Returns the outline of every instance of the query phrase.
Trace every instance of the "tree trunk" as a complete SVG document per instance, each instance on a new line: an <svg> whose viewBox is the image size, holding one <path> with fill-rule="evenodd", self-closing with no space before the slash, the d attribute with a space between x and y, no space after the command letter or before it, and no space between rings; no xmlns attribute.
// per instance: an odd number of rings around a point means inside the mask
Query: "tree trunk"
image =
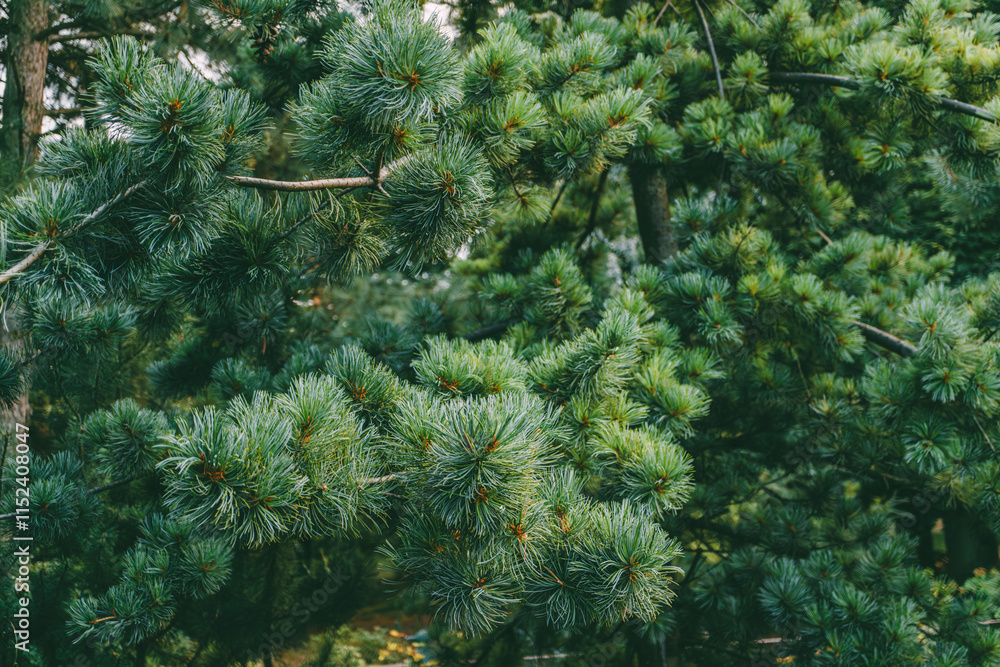
<svg viewBox="0 0 1000 667"><path fill-rule="evenodd" d="M919 565L924 568L933 569L935 565L936 561L933 542L934 538L933 533L933 528L937 519L929 516L920 516L912 532L916 533L918 540L917 556Z"/></svg>
<svg viewBox="0 0 1000 667"><path fill-rule="evenodd" d="M664 667L682 667L684 663L682 652L681 634L680 630L676 630L661 644L662 652L662 660ZM669 651L667 646L668 642L670 644Z"/></svg>
<svg viewBox="0 0 1000 667"><path fill-rule="evenodd" d="M628 631L628 641L631 665L633 664L637 667L667 667L669 664L660 643L652 642L646 638L640 637L630 628Z"/></svg>
<svg viewBox="0 0 1000 667"><path fill-rule="evenodd" d="M49 0L10 0L8 7L8 39L2 112L0 119L0 190L16 181L24 169L33 163L44 114L44 90L48 53L48 39L36 40L35 35L49 27ZM0 410L0 428L5 436L15 432L16 423L27 425L31 413L26 392L11 408ZM24 341L17 336L16 312L7 311L6 322L0 322L0 343L18 350L23 349Z"/></svg>
<svg viewBox="0 0 1000 667"><path fill-rule="evenodd" d="M37 40L35 35L49 27L48 0L9 0L9 27L6 69L6 79L3 99L2 126L0 130L0 151L5 170L9 170L9 178L16 179L20 172L34 161L37 143L44 115L44 90L48 53L48 39Z"/></svg>
<svg viewBox="0 0 1000 667"><path fill-rule="evenodd" d="M670 218L669 197L667 179L661 167L634 164L629 166L629 175L632 186L638 228L644 251L646 263L657 265L677 253L677 244Z"/></svg>
<svg viewBox="0 0 1000 667"><path fill-rule="evenodd" d="M947 553L947 575L960 584L973 575L973 571L978 568L990 569L998 564L998 551L996 538L973 513L966 509L948 510L944 516L944 530Z"/></svg>
<svg viewBox="0 0 1000 667"><path fill-rule="evenodd" d="M458 28L458 36L455 43L463 50L469 49L480 41L479 31L498 17L497 9L490 0L460 0L457 4L457 17L453 14L452 19Z"/></svg>

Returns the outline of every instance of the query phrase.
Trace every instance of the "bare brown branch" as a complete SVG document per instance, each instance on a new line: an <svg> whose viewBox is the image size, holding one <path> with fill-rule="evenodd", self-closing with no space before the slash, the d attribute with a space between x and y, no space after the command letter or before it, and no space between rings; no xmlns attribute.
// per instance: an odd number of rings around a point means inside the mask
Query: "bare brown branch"
<svg viewBox="0 0 1000 667"><path fill-rule="evenodd" d="M916 346L893 335L862 322L854 321L853 324L859 328L863 336L870 342L902 356L907 357L914 357L917 351Z"/></svg>
<svg viewBox="0 0 1000 667"><path fill-rule="evenodd" d="M137 29L126 30L110 32L98 31L82 31L73 33L61 34L53 34L47 37L50 44L82 40L94 40L106 38L121 34L150 39L154 37L156 33Z"/></svg>
<svg viewBox="0 0 1000 667"><path fill-rule="evenodd" d="M321 179L309 181L281 181L252 177L232 176L226 178L236 186L267 190L295 192L364 187L381 188L382 184L394 170L398 168L407 158L402 158L378 170L380 175L377 179L372 176Z"/></svg>

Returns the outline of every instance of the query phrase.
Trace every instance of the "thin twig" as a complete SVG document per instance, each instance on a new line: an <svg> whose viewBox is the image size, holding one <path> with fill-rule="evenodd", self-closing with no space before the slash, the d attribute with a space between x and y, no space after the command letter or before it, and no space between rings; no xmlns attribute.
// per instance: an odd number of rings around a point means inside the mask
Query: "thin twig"
<svg viewBox="0 0 1000 667"><path fill-rule="evenodd" d="M546 227L552 219L555 211L565 191L569 184L570 180L568 177L563 182L552 204L547 218L545 224Z"/></svg>
<svg viewBox="0 0 1000 667"><path fill-rule="evenodd" d="M463 337L470 342L476 342L494 337L503 334L516 320L512 318L483 327L467 334Z"/></svg>
<svg viewBox="0 0 1000 667"><path fill-rule="evenodd" d="M16 368L16 370L20 370L34 361L44 353L43 349L39 349L30 357L20 362Z"/></svg>
<svg viewBox="0 0 1000 667"><path fill-rule="evenodd" d="M847 78L834 75L814 73L782 72L770 72L768 76L771 83L806 83L826 85L833 87L842 87L854 90L859 90L862 85L858 82Z"/></svg>
<svg viewBox="0 0 1000 667"><path fill-rule="evenodd" d="M58 33L62 30L75 28L80 26L79 20L73 20L65 23L53 25L45 29L40 31L34 35L34 41L43 41Z"/></svg>
<svg viewBox="0 0 1000 667"><path fill-rule="evenodd" d="M678 9L673 5L671 0L667 0L663 6L656 16L651 24L651 27L655 27L661 18L665 11L667 7L672 8L675 13L680 17L681 15Z"/></svg>
<svg viewBox="0 0 1000 667"><path fill-rule="evenodd" d="M373 172L366 167L357 156L352 156L352 158L357 165L369 176L372 176Z"/></svg>
<svg viewBox="0 0 1000 667"><path fill-rule="evenodd" d="M252 177L230 176L226 178L235 185L263 190L297 192L330 189L366 187L374 187L377 183L376 179L368 176L360 177L334 178L309 181L281 181Z"/></svg>
<svg viewBox="0 0 1000 667"><path fill-rule="evenodd" d="M717 80L720 98L724 101L725 97L724 86L718 59L714 44L707 20L701 6L699 0L694 0L694 4L702 23L705 33Z"/></svg>
<svg viewBox="0 0 1000 667"><path fill-rule="evenodd" d="M780 203L794 215L797 219L801 220L801 217L792 205L779 193L776 196ZM828 245L832 245L835 242L816 224L816 230L821 237Z"/></svg>
<svg viewBox="0 0 1000 667"><path fill-rule="evenodd" d="M810 388L807 380L804 374L800 360L798 354L793 353L793 357L794 357L797 365L797 369L804 386L806 392L807 398L807 404L812 404L812 397Z"/></svg>
<svg viewBox="0 0 1000 667"><path fill-rule="evenodd" d="M363 488L370 485L375 484L384 483L396 480L396 474L389 474L380 477L361 480L359 484L359 488Z"/></svg>
<svg viewBox="0 0 1000 667"><path fill-rule="evenodd" d="M524 198L518 187L516 182L512 171L509 165L506 169L513 189L515 193L519 200L523 200Z"/></svg>
<svg viewBox="0 0 1000 667"><path fill-rule="evenodd" d="M973 418L977 426L981 432L987 443L994 452L997 452L989 436L986 431L983 427L973 412Z"/></svg>
<svg viewBox="0 0 1000 667"><path fill-rule="evenodd" d="M594 193L594 197L592 201L587 226L575 245L577 249L580 249L596 228L599 203L608 178L609 169L605 169L601 174Z"/></svg>
<svg viewBox="0 0 1000 667"><path fill-rule="evenodd" d="M236 186L267 190L297 192L330 189L341 189L363 187L380 188L382 184L394 170L398 168L407 158L402 158L384 167L380 170L378 179L372 176L323 179L308 181L280 181L253 177L231 176L225 177Z"/></svg>
<svg viewBox="0 0 1000 667"><path fill-rule="evenodd" d="M768 77L772 83L808 83L847 88L853 90L859 90L863 87L860 82L840 76L826 74L793 72L771 72ZM949 98L940 97L935 100L943 108L990 122L997 122L997 119L983 108Z"/></svg>
<svg viewBox="0 0 1000 667"><path fill-rule="evenodd" d="M750 23L753 23L753 27L754 27L760 30L760 26L757 22L753 20L753 17L748 14L746 10L741 7L732 0L727 0L727 2L737 9L740 10Z"/></svg>
<svg viewBox="0 0 1000 667"><path fill-rule="evenodd" d="M135 36L142 38L151 38L155 37L155 32L146 31L138 29L130 29L126 30L110 32L96 31L88 31L65 34L55 34L48 37L49 44L72 41L100 39L122 34Z"/></svg>
<svg viewBox="0 0 1000 667"><path fill-rule="evenodd" d="M71 116L82 115L84 108L82 107L71 107L69 108L61 108L46 110L44 115L48 117Z"/></svg>
<svg viewBox="0 0 1000 667"><path fill-rule="evenodd" d="M20 273L37 260L53 242L51 240L47 240L37 245L26 257L6 271L0 277L0 284L6 282L16 275Z"/></svg>
<svg viewBox="0 0 1000 667"><path fill-rule="evenodd" d="M727 0L730 4L739 10L756 28L760 29L759 25L752 17L749 13L733 0Z"/></svg>
<svg viewBox="0 0 1000 667"><path fill-rule="evenodd" d="M123 486L135 480L135 477L130 477L89 490L89 494L95 495L105 491Z"/></svg>
<svg viewBox="0 0 1000 667"><path fill-rule="evenodd" d="M179 50L179 54L183 55L194 71L204 80L212 84L212 81L193 60L187 52L186 48Z"/></svg>
<svg viewBox="0 0 1000 667"><path fill-rule="evenodd" d="M905 357L912 357L916 355L917 351L917 347L893 335L867 324L857 321L852 321L852 324L860 329L862 334L868 341Z"/></svg>
<svg viewBox="0 0 1000 667"><path fill-rule="evenodd" d="M275 243L283 241L300 228L304 224L310 220L325 207L331 202L328 200L322 203L294 223L287 229L276 237L274 241ZM334 195L332 199L337 199L349 193L356 188L347 188ZM337 239L339 242L339 235Z"/></svg>

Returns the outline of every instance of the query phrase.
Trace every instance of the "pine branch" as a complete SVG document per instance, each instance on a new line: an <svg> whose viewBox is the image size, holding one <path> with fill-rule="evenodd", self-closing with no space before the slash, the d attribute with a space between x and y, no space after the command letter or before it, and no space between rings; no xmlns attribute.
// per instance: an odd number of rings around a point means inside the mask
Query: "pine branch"
<svg viewBox="0 0 1000 667"><path fill-rule="evenodd" d="M63 108L47 110L45 111L45 115L49 117L66 116L77 116L83 114L84 107L72 107L68 108Z"/></svg>
<svg viewBox="0 0 1000 667"><path fill-rule="evenodd" d="M274 239L273 243L278 243L288 238L303 225L314 217L314 216L332 203L329 201L325 201L299 219ZM337 199L351 192L354 188L346 188L332 197ZM337 240L339 241L339 235Z"/></svg>
<svg viewBox="0 0 1000 667"><path fill-rule="evenodd" d="M72 20L65 23L53 25L36 33L34 37L35 41L42 41L50 38L64 29L76 28L81 26L81 22L78 20Z"/></svg>
<svg viewBox="0 0 1000 667"><path fill-rule="evenodd" d="M976 106L949 98L938 98L938 102L943 108L991 122L998 121L984 109Z"/></svg>
<svg viewBox="0 0 1000 667"><path fill-rule="evenodd" d="M771 72L769 76L771 83L804 83L846 88L858 91L862 87L860 83L848 78L834 75L814 73L788 72ZM983 108L949 98L937 98L938 104L943 108L990 122L997 122L997 120Z"/></svg>
<svg viewBox="0 0 1000 667"><path fill-rule="evenodd" d="M569 184L570 180L568 177L563 182L555 198L552 203L548 216L544 225L542 227L547 226L552 219L555 211L561 199Z"/></svg>
<svg viewBox="0 0 1000 667"><path fill-rule="evenodd" d="M917 349L914 345L895 336L872 326L858 321L851 322L860 329L863 336L870 342L905 357L911 357L915 356Z"/></svg>
<svg viewBox="0 0 1000 667"><path fill-rule="evenodd" d="M0 284L6 282L16 275L20 273L37 260L51 244L52 240L46 240L37 246L23 259L5 272L0 277Z"/></svg>
<svg viewBox="0 0 1000 667"><path fill-rule="evenodd" d="M376 156L374 166L369 175L373 173L381 174L383 170L384 161L386 149L384 147L379 150ZM388 193L383 188L381 182L385 178L381 179L377 185L377 189L388 197Z"/></svg>
<svg viewBox="0 0 1000 667"><path fill-rule="evenodd" d="M793 638L771 637L766 637L753 640L755 643L763 645L772 644L781 644ZM1000 620L992 619L994 620L978 621L978 624L983 625L987 625L1000 624ZM798 640L802 637L795 637L794 640Z"/></svg>
<svg viewBox="0 0 1000 667"><path fill-rule="evenodd" d="M297 192L330 189L335 189L365 187L380 188L382 184L394 170L409 158L402 158L380 169L378 178L371 176L322 179L307 181L281 181L252 177L230 176L226 178L236 186L267 190Z"/></svg>
<svg viewBox="0 0 1000 667"><path fill-rule="evenodd" d="M597 222L597 217L601 196L605 188L610 169L605 169L601 174L600 178L594 193L594 197L591 204L587 226L579 238L575 246L577 249L581 248L586 241L595 230Z"/></svg>
<svg viewBox="0 0 1000 667"><path fill-rule="evenodd" d="M82 40L92 40L110 37L117 35L130 35L142 38L150 38L154 37L156 33L139 29L129 29L120 31L83 31L75 33L63 34L54 34L48 37L49 44L64 42Z"/></svg>
<svg viewBox="0 0 1000 667"><path fill-rule="evenodd" d="M194 72L195 72L204 80L211 83L211 80L194 61L188 53L187 49L185 48L179 51L179 55L183 55Z"/></svg>
<svg viewBox="0 0 1000 667"><path fill-rule="evenodd" d="M851 322L860 329L863 336L870 342L905 357L914 357L918 349L914 345L895 336L872 326L858 321ZM511 318L481 328L465 334L464 338L472 343L496 337L503 334L517 319Z"/></svg>
<svg viewBox="0 0 1000 667"><path fill-rule="evenodd" d="M719 63L713 40L707 20L700 4L699 0L694 0L694 4L699 16L704 29L717 81L719 91L720 99L725 100L725 92Z"/></svg>
<svg viewBox="0 0 1000 667"><path fill-rule="evenodd" d="M37 260L53 243L53 239L48 239L37 245L26 257L9 269L0 274L0 285L6 282L23 271ZM108 209L133 193L145 184L145 180L131 186L97 208L69 230L68 234L75 233L101 215Z"/></svg>
<svg viewBox="0 0 1000 667"><path fill-rule="evenodd" d="M496 337L503 334L510 326L516 322L515 318L511 318L476 330L465 335L464 338L471 342L476 342Z"/></svg>
<svg viewBox="0 0 1000 667"><path fill-rule="evenodd" d="M123 486L137 479L133 476L92 489L88 491L89 494L96 495L102 492Z"/></svg>
<svg viewBox="0 0 1000 667"><path fill-rule="evenodd" d="M507 166L506 171L508 175L513 189L515 193L519 200L523 200L524 198L518 187L512 171L510 167L511 166Z"/></svg>
<svg viewBox="0 0 1000 667"><path fill-rule="evenodd" d="M45 353L46 350L38 349L32 356L20 362L16 368L18 370L19 370L27 366L33 362Z"/></svg>
<svg viewBox="0 0 1000 667"><path fill-rule="evenodd" d="M227 179L237 186L266 190L297 192L331 189L365 187L373 187L379 182L370 176L358 177L335 178L306 181L280 181L251 177L231 176Z"/></svg>
<svg viewBox="0 0 1000 667"><path fill-rule="evenodd" d="M128 478L121 480L88 490L87 493L90 495L96 495L102 492L123 486L136 480L136 477L128 477ZM0 514L0 520L4 520L14 518L17 513L8 513L4 514Z"/></svg>
<svg viewBox="0 0 1000 667"><path fill-rule="evenodd" d="M656 26L668 7L672 8L675 13L679 17L681 17L679 10L673 5L671 0L666 0L665 4L662 7L656 16L651 24L651 28Z"/></svg>
<svg viewBox="0 0 1000 667"><path fill-rule="evenodd" d="M384 483L396 480L396 474L389 474L384 476L375 478L370 478L362 480L359 484L359 488L363 488L370 485L375 484Z"/></svg>
<svg viewBox="0 0 1000 667"><path fill-rule="evenodd" d="M861 84L853 80L835 75L812 73L771 72L768 76L771 82L786 83L806 83L831 86L832 87L842 87L857 90L861 89Z"/></svg>
<svg viewBox="0 0 1000 667"><path fill-rule="evenodd" d="M760 25L756 22L750 14L733 0L727 0L727 2L740 11L755 27L755 28L760 29Z"/></svg>

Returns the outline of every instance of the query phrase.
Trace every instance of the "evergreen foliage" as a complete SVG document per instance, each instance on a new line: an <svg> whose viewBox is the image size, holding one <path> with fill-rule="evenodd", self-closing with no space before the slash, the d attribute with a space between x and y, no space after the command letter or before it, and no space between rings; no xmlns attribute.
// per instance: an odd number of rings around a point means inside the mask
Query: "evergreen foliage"
<svg viewBox="0 0 1000 667"><path fill-rule="evenodd" d="M636 664L727 665L779 660L805 664L1000 665L1000 638L988 623L1000 612L997 536L1000 532L1000 276L995 229L998 20L969 2L811 4L796 0L541 7L524 2L455 46L408 1L375 0L350 13L298 1L241 0L209 7L216 20L248 29L255 62L239 61L226 86L216 85L124 36L105 41L94 57L88 126L43 141L35 180L3 204L5 262L0 296L23 312L25 346L0 349L0 400L11 405L29 386L35 410L31 508L37 549L31 600L47 623L30 660L220 665L271 657L270 637L316 589L345 603L305 617L336 626L365 600L373 559L444 627L480 637L479 659L507 665L520 646L572 647ZM389 271L438 286L403 312L374 312L337 329L338 289L371 294L353 277ZM330 644L318 662L357 658ZM435 655L448 655L447 636L435 633ZM480 24L467 2L462 26ZM295 157L264 157L287 144Z"/></svg>

